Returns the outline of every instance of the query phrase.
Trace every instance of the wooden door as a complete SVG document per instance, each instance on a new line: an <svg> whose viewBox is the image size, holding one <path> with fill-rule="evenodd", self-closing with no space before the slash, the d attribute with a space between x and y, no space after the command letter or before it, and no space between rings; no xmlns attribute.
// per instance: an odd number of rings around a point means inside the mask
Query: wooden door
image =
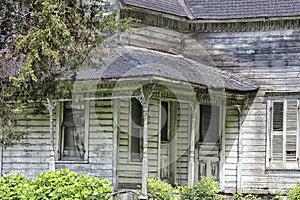
<svg viewBox="0 0 300 200"><path fill-rule="evenodd" d="M215 177L216 180L219 180L219 162L220 164L219 144L217 143L200 143L198 149L199 153L198 151L199 158L198 156L199 166L199 171L198 176L199 174L199 179L200 181L201 177L207 176L208 177Z"/></svg>
<svg viewBox="0 0 300 200"><path fill-rule="evenodd" d="M160 165L160 178L163 180L169 180L170 175L169 162L170 164L169 156L168 143L161 143L161 148L160 163L161 167Z"/></svg>

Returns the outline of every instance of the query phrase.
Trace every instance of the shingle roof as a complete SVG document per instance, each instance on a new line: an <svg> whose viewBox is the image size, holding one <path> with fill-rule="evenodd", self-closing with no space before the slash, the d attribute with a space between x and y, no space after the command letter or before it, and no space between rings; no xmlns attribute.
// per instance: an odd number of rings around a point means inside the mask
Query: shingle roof
<svg viewBox="0 0 300 200"><path fill-rule="evenodd" d="M242 19L246 18L269 17L279 17L300 16L300 0L184 0L186 7L192 13L193 19ZM121 0L126 4L124 5L139 7L166 13L178 16L182 16L191 18L188 12L183 13L185 5L183 5L182 9L178 8L183 4L177 3L182 0Z"/></svg>
<svg viewBox="0 0 300 200"><path fill-rule="evenodd" d="M250 81L239 76L235 76L219 69L215 67L207 66L183 57L140 48L130 47L126 47L122 52L112 59L107 66L102 67L102 69L85 69L79 72L78 77L80 79L111 79L119 81L123 79L133 78L156 77L165 78L171 80L181 81L211 88L225 89L229 90L246 91L252 91L257 89L258 87Z"/></svg>
<svg viewBox="0 0 300 200"><path fill-rule="evenodd" d="M178 0L119 0L122 2L127 5L142 8L148 9L161 12L172 14L174 14L178 16L182 16L185 17L186 15L186 14L181 6L178 2Z"/></svg>

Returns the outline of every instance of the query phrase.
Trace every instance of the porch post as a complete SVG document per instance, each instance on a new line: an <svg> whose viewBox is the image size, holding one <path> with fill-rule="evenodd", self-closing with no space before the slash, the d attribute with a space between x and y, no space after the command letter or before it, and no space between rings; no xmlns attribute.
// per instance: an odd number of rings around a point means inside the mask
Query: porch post
<svg viewBox="0 0 300 200"><path fill-rule="evenodd" d="M53 119L53 112L57 103L56 101L51 101L51 100L47 98L47 103L44 103L49 112L50 118L49 120L50 124L50 153L49 166L49 170L51 171L55 171L55 160L54 143L54 136Z"/></svg>
<svg viewBox="0 0 300 200"><path fill-rule="evenodd" d="M238 142L238 150L237 154L238 158L237 169L237 191L241 190L242 188L242 147L243 139L242 122L242 108L241 106L237 106L238 111L239 115L238 116L239 125Z"/></svg>
<svg viewBox="0 0 300 200"><path fill-rule="evenodd" d="M147 199L147 189L148 169L148 115L149 101L152 94L152 89L148 88L142 88L141 91L141 95L138 97L137 98L140 102L143 107L143 122L144 120L143 129L143 149L142 168L142 197Z"/></svg>
<svg viewBox="0 0 300 200"><path fill-rule="evenodd" d="M148 143L148 108L149 102L147 101L145 101L145 103L143 106L143 115L144 119L143 132L143 152L142 169L142 192L143 196L147 196L147 188L148 170L148 157L147 153Z"/></svg>
<svg viewBox="0 0 300 200"><path fill-rule="evenodd" d="M194 158L195 154L195 137L196 119L197 105L195 104L191 106L192 118L192 123L190 139L190 151L189 158L188 175L188 185L191 186L194 184L194 180L195 164Z"/></svg>

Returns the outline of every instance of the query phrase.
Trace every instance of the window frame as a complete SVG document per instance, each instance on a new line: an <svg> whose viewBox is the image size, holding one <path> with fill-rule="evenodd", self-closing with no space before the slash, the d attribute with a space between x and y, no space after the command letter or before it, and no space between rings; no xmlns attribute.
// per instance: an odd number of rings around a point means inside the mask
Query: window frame
<svg viewBox="0 0 300 200"><path fill-rule="evenodd" d="M282 96L278 96L274 98L268 98L267 103L267 130L266 153L266 169L277 170L300 170L299 155L300 157L300 101L299 97L295 98L289 97L289 98ZM273 126L274 102L283 102L283 119L282 142L283 140L282 147L282 161L274 161L273 154L273 138L274 134L281 131L273 131ZM288 109L288 100L296 100L296 123L295 121L296 129L296 156L294 161L287 161L287 130L288 112L291 112Z"/></svg>
<svg viewBox="0 0 300 200"><path fill-rule="evenodd" d="M207 104L200 104L199 107L199 126L198 130L199 134L198 143L202 144L203 143L213 143L220 144L221 140L222 126L222 121L223 123L222 116L223 116L222 113L222 109L223 109L221 105ZM202 128L202 106L204 106L217 107L218 109L219 114L218 117L218 141L216 142L206 142L201 140Z"/></svg>
<svg viewBox="0 0 300 200"><path fill-rule="evenodd" d="M57 106L56 107L55 123L56 143L56 154L55 158L56 158L55 162L58 163L88 163L89 161L89 115L90 113L89 100L84 100L86 101L82 101L84 106L84 141L85 151L84 158L81 160L63 160L62 157L63 142L62 140L63 128L62 128L64 116L64 103L69 101L64 101L58 102Z"/></svg>

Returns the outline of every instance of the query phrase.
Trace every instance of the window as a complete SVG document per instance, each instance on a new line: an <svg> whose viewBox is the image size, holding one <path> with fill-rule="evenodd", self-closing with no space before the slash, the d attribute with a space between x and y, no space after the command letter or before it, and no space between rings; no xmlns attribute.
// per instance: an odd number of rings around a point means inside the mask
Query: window
<svg viewBox="0 0 300 200"><path fill-rule="evenodd" d="M86 153L87 145L87 135L86 131L85 110L85 106L83 102L78 103L76 104L70 101L61 103L59 111L57 114L57 120L59 127L57 127L59 140L58 147L58 153L59 151L58 159L62 161L82 161L87 159L87 151Z"/></svg>
<svg viewBox="0 0 300 200"><path fill-rule="evenodd" d="M169 137L169 103L165 101L162 101L161 104L161 141L168 141Z"/></svg>
<svg viewBox="0 0 300 200"><path fill-rule="evenodd" d="M215 143L219 142L220 130L220 108L219 106L201 105L200 108L200 142L204 142Z"/></svg>
<svg viewBox="0 0 300 200"><path fill-rule="evenodd" d="M137 99L133 98L132 100L131 98L131 126L130 145L130 160L133 162L141 161L142 157L142 136L143 116L143 108L139 101Z"/></svg>
<svg viewBox="0 0 300 200"><path fill-rule="evenodd" d="M299 105L299 100L294 99L284 99L280 100L269 100L268 105L269 114L268 121L268 134L269 164L268 162L270 168L292 168L290 169L298 168L297 158L299 157L299 145L297 141L299 138L298 133L300 129L296 126L299 125L299 111L298 109Z"/></svg>

